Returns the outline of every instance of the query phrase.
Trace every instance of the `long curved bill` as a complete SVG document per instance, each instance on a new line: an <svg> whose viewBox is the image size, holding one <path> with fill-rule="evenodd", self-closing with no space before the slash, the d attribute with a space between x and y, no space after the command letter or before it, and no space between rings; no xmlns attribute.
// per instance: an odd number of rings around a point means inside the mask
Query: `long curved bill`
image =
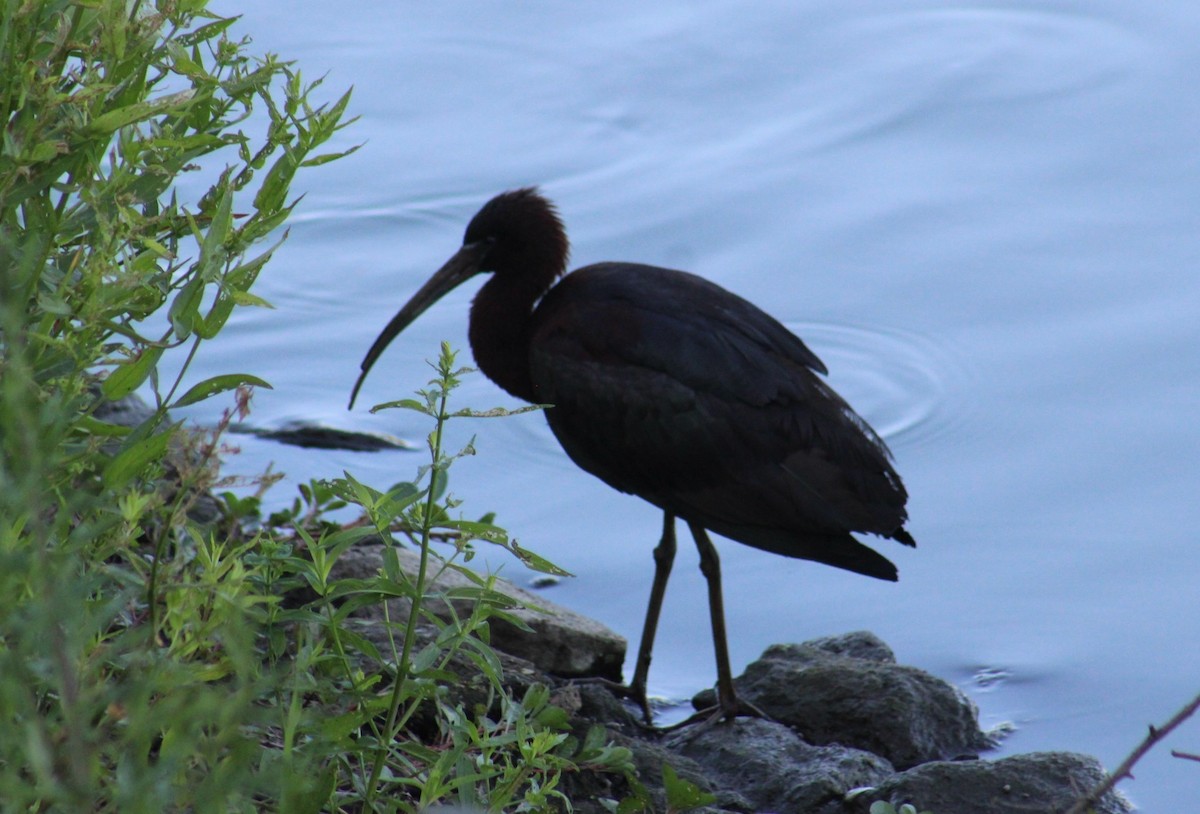
<svg viewBox="0 0 1200 814"><path fill-rule="evenodd" d="M370 369L392 340L444 295L481 271L480 265L491 244L485 240L462 246L412 297L391 320L379 335L361 363L361 371L351 392L348 409L352 409L359 391Z"/></svg>

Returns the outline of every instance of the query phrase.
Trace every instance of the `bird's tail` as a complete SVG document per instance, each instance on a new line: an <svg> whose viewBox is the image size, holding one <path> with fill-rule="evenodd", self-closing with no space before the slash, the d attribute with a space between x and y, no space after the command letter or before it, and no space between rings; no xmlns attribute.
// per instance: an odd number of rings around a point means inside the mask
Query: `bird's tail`
<svg viewBox="0 0 1200 814"><path fill-rule="evenodd" d="M848 534L838 535L804 534L778 529L750 526L737 526L716 523L705 525L711 531L750 546L785 556L814 561L887 581L898 581L897 567L885 557ZM901 530L909 545L915 545L910 536ZM902 543L906 540L897 537Z"/></svg>
<svg viewBox="0 0 1200 814"><path fill-rule="evenodd" d="M917 544L914 538L902 526L886 536L899 542L907 546L915 548Z"/></svg>

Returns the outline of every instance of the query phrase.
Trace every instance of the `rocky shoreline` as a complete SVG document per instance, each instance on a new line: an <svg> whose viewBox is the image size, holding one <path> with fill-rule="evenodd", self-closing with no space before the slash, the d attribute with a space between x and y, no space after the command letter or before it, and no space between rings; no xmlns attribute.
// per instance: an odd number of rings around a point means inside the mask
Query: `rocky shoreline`
<svg viewBox="0 0 1200 814"><path fill-rule="evenodd" d="M802 643L771 646L735 680L740 697L764 711L772 720L746 719L666 733L645 727L631 709L600 682L580 681L588 678L619 679L626 641L604 626L500 579L496 589L540 610L516 611L529 630L496 620L491 626L491 645L502 653L506 683L516 697L538 681L554 688L554 703L567 711L578 733L601 723L614 743L631 749L642 781L663 811L662 765L717 797L713 805L695 810L709 814L768 812L816 814L866 814L873 802L908 803L934 814L1028 814L1032 812L1062 812L1104 780L1104 769L1094 757L1069 752L1039 752L990 760L979 757L994 745L994 739L979 728L976 706L954 686L915 667L898 664L890 648L870 632L855 632ZM604 812L600 798L623 799L623 780L609 775L578 775L566 790L579 813ZM368 577L380 568L383 546L361 545L345 553L335 568L336 577ZM1092 809L1097 814L1122 814L1135 810L1119 792L1110 792ZM465 670L459 690L468 701L474 687L483 692L483 684ZM435 591L453 588L463 577L449 571ZM359 620L368 639L379 620L368 615ZM698 709L712 704L711 689L693 699ZM401 551L401 567L415 566L415 553ZM407 608L390 608L393 620Z"/></svg>
<svg viewBox="0 0 1200 814"><path fill-rule="evenodd" d="M1019 814L1064 812L1104 780L1104 769L1095 757L1072 752L1039 752L988 760L979 756L995 746L995 738L979 728L976 706L957 687L917 668L898 664L890 648L872 633L859 631L797 644L774 644L734 680L740 697L767 714L771 720L747 719L667 733L644 726L636 714L598 680L620 681L627 641L604 625L499 578L495 589L515 599L512 613L527 629L492 619L489 642L501 657L505 684L515 698L537 683L553 688L553 702L567 712L579 737L595 724L604 726L612 743L630 748L642 783L654 799L655 810L664 810L663 766L716 797L716 804L692 810L703 814L866 814L876 800L935 814ZM568 776L564 789L578 813L608 814L600 799L621 800L630 793L622 777L591 773ZM366 543L343 552L330 577L371 579L382 568L383 543ZM454 691L464 703L485 701L491 687L464 659ZM134 427L150 410L137 396L103 406L104 419ZM362 635L380 645L388 641L381 608L372 604L354 613ZM1110 791L1090 810L1091 814L1125 814L1136 810L1120 792ZM430 589L434 593L475 585L449 569ZM396 549L401 568L415 574L419 556L409 549ZM429 606L440 616L470 613L470 599L451 606ZM219 512L211 495L201 495L193 511L215 517ZM406 601L391 600L387 611L393 621L409 615ZM346 439L321 432L312 446L341 446ZM712 689L693 698L697 710L712 705Z"/></svg>

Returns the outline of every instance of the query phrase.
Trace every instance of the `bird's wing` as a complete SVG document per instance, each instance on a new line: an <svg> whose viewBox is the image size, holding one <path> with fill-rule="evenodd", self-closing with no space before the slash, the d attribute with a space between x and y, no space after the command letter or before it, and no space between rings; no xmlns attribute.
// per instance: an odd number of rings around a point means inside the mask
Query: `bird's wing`
<svg viewBox="0 0 1200 814"><path fill-rule="evenodd" d="M693 275L625 264L606 264L576 271L563 280L539 307L531 338L531 372L538 400L555 405L546 416L564 448L579 465L616 487L737 539L729 530L745 525L789 529L796 534L847 536L851 530L888 534L903 525L905 494L881 441L815 373L825 368L800 340L755 306Z"/></svg>

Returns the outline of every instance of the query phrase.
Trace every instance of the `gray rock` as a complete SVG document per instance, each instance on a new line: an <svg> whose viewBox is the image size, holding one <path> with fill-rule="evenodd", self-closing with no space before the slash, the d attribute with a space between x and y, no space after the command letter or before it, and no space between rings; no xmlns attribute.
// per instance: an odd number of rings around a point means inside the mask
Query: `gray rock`
<svg viewBox="0 0 1200 814"><path fill-rule="evenodd" d="M165 460L165 470L162 487L173 497L181 480L180 473L202 467L210 469L210 482L216 482L217 462L199 454L197 448L206 444L203 431L181 427L176 433ZM156 411L136 392L115 401L104 400L98 382L91 389L96 401L93 415L96 419L123 427L136 428L153 417ZM199 490L192 488L187 496L188 505L187 514L191 521L201 526L213 525L223 517L222 503L207 489ZM109 454L117 454L121 444L120 439L108 439L103 447ZM155 431L164 432L166 422Z"/></svg>
<svg viewBox="0 0 1200 814"><path fill-rule="evenodd" d="M155 412L141 396L135 393L114 401L103 400L100 395L100 391L97 386L94 390L97 401L93 414L94 418L117 425L132 428L139 425L153 416Z"/></svg>
<svg viewBox="0 0 1200 814"><path fill-rule="evenodd" d="M889 648L870 633L856 633L795 645L772 645L734 681L740 697L760 708L775 720L796 728L808 742L819 745L836 744L858 748L885 758L900 770L930 761L962 757L990 747L992 743L979 727L977 709L955 686L916 668L896 664ZM700 694L695 702L699 708L711 704L713 695Z"/></svg>
<svg viewBox="0 0 1200 814"><path fill-rule="evenodd" d="M803 659L806 648L815 648L829 654L885 663L896 664L895 654L888 645L872 632L863 630L814 639L799 645L795 644L779 644L768 647L763 655L780 656L787 654L795 654L792 658L799 660Z"/></svg>
<svg viewBox="0 0 1200 814"><path fill-rule="evenodd" d="M634 713L632 705L619 698L607 687L602 684L586 682L570 682L564 689L569 689L575 701L568 707L559 703L570 715L604 726L607 730L645 737L646 729L639 716Z"/></svg>
<svg viewBox="0 0 1200 814"><path fill-rule="evenodd" d="M837 746L812 746L782 724L756 719L737 719L730 723L713 726L684 739L677 751L703 768L709 781L720 788L731 790L750 802L753 811L804 812L839 811L847 792L854 788L882 783L894 773L893 768L886 760L863 751Z"/></svg>
<svg viewBox="0 0 1200 814"><path fill-rule="evenodd" d="M846 814L865 814L873 801L885 800L898 807L903 803L911 803L921 811L929 810L937 814L1029 814L1034 811L1050 814L1067 810L1079 797L1102 782L1105 775L1098 761L1089 756L1063 752L1044 752L1018 755L993 761L933 762L911 769L875 786L873 790L857 797L845 808ZM1135 809L1122 795L1114 791L1106 795L1091 811L1095 814L1127 814Z"/></svg>
<svg viewBox="0 0 1200 814"><path fill-rule="evenodd" d="M619 681L626 648L625 639L601 624L498 578L494 590L514 599L514 607L507 612L528 626L529 631L497 617L489 621L492 646L508 654L527 660L543 671L562 677L597 676ZM384 545L359 544L343 553L332 571L332 578L372 578L381 568ZM436 599L427 607L442 619L470 614L474 599ZM443 593L455 589L478 588L469 578L448 568L430 586L431 591ZM401 569L412 575L417 574L420 556L411 549L395 548ZM395 599L388 602L388 613L393 621L407 619L411 605L407 599ZM375 605L360 609L358 615L382 620L382 607ZM433 560L433 569L440 567L440 561Z"/></svg>
<svg viewBox="0 0 1200 814"><path fill-rule="evenodd" d="M717 798L712 806L696 810L696 814L722 812L752 812L756 810L752 801L740 794L740 790L724 783L710 772L708 768L664 744L617 735L613 742L630 748L638 775L653 797L656 811L669 811L662 780L664 764L669 765L679 778L689 781Z"/></svg>

